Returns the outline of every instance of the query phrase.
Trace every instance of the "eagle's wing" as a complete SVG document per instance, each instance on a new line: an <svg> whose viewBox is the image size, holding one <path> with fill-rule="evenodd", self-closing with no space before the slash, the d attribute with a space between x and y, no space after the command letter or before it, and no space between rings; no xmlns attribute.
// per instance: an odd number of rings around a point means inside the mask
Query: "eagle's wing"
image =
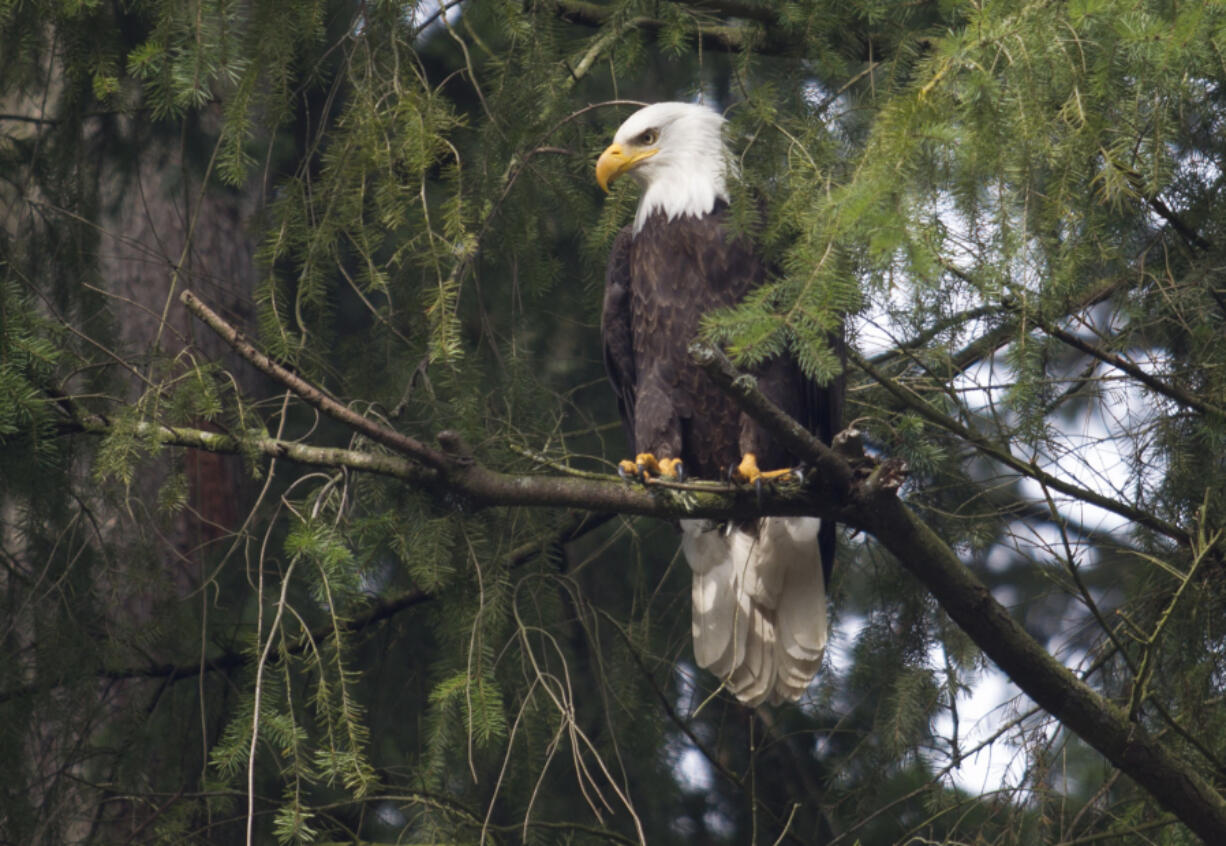
<svg viewBox="0 0 1226 846"><path fill-rule="evenodd" d="M637 452L634 434L636 387L637 377L633 349L631 323L630 256L633 234L629 225L620 231L614 242L607 265L602 320L603 355L607 373L617 397L619 411L632 455Z"/></svg>

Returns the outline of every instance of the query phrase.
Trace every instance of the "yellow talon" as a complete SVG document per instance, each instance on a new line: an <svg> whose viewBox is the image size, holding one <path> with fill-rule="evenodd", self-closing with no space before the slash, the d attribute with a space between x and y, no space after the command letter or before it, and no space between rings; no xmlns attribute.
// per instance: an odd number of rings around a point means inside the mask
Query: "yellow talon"
<svg viewBox="0 0 1226 846"><path fill-rule="evenodd" d="M747 483L756 483L760 481L769 481L793 474L793 470L789 468L767 471L760 470L757 464L756 457L753 453L746 453L733 474L733 479L738 482Z"/></svg>
<svg viewBox="0 0 1226 846"><path fill-rule="evenodd" d="M675 478L681 481L684 477L684 470L681 458L666 458L659 461L660 475L663 477Z"/></svg>
<svg viewBox="0 0 1226 846"><path fill-rule="evenodd" d="M643 477L660 475L661 471L659 462L653 454L649 453L641 453L636 456L635 461L637 471Z"/></svg>
<svg viewBox="0 0 1226 846"><path fill-rule="evenodd" d="M639 453L634 460L621 460L618 465L618 473L624 478L635 478L643 482L652 477L663 477L679 479L684 478L684 470L681 459L668 458L658 459L651 453Z"/></svg>
<svg viewBox="0 0 1226 846"><path fill-rule="evenodd" d="M760 478L768 481L786 477L793 475L795 471L791 468L785 468L787 467L774 470L761 472Z"/></svg>
<svg viewBox="0 0 1226 846"><path fill-rule="evenodd" d="M752 453L746 453L732 474L733 480L738 482L751 483L757 479L762 473L757 465L756 456Z"/></svg>

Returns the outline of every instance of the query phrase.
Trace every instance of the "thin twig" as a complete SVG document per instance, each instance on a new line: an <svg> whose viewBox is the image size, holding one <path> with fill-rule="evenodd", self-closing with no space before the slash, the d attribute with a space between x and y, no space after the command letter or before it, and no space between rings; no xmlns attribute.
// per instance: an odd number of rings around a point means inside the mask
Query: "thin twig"
<svg viewBox="0 0 1226 846"><path fill-rule="evenodd" d="M446 455L425 445L413 438L386 427L358 414L326 394L320 389L271 359L247 340L243 334L200 300L188 289L179 296L183 304L245 359L259 370L282 384L304 400L325 414L345 424L373 440L399 453L413 458L434 469L443 470L451 466L451 461Z"/></svg>
<svg viewBox="0 0 1226 846"><path fill-rule="evenodd" d="M1005 446L994 443L986 437L935 409L919 394L889 376L853 351L849 351L848 358L863 370L905 406L911 409L930 422L952 433L983 453L1025 476L1039 481L1055 490L1122 516L1186 546L1190 540L1186 532L1174 525L1154 515L1061 479L1040 469L1036 464L1017 458Z"/></svg>

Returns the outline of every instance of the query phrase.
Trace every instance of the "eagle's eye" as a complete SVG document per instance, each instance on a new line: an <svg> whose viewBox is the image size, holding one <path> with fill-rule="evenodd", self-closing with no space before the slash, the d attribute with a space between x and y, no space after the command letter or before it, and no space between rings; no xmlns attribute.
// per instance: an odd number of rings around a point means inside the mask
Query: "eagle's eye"
<svg viewBox="0 0 1226 846"><path fill-rule="evenodd" d="M648 129L639 136L636 140L638 145L643 146L648 146L653 145L659 140L659 131L656 129Z"/></svg>

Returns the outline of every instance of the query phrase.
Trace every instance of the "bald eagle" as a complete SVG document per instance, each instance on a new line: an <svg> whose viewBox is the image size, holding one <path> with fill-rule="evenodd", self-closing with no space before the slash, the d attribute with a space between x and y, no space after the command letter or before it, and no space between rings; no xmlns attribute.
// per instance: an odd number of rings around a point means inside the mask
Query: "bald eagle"
<svg viewBox="0 0 1226 846"><path fill-rule="evenodd" d="M644 188L634 221L616 237L607 267L602 328L605 361L635 461L622 463L623 472L721 479L732 465L737 478L749 482L778 474L757 467L789 467L795 460L723 393L687 355L704 312L735 305L766 279L767 270L748 239L732 236L725 225L728 202L727 178L731 160L722 135L724 117L702 105L666 101L640 109L622 124L596 164L596 178L602 188L627 173ZM740 700L749 705L799 699L817 672L827 637L825 586L833 563L835 526L810 517L773 517L721 526L698 520L681 520L682 550L692 571L692 630L696 663L719 676ZM793 357L781 355L755 371L761 391L829 444L841 420L841 386L822 387L805 378Z"/></svg>

